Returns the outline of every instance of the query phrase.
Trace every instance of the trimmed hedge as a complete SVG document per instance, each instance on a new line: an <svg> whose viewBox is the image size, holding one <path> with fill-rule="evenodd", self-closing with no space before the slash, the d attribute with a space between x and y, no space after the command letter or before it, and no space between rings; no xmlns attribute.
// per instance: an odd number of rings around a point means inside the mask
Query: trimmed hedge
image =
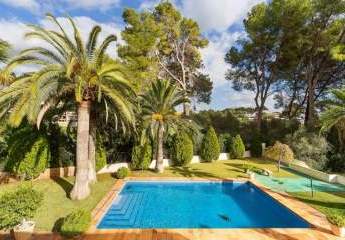
<svg viewBox="0 0 345 240"><path fill-rule="evenodd" d="M188 164L189 164L193 157L193 143L190 137L186 133L182 133L174 136L173 141L173 143L171 151L171 158L175 166L184 166Z"/></svg>
<svg viewBox="0 0 345 240"><path fill-rule="evenodd" d="M223 133L218 136L218 140L220 148L220 151L223 152L230 152L230 149L232 137L229 133Z"/></svg>
<svg viewBox="0 0 345 240"><path fill-rule="evenodd" d="M220 148L217 136L215 131L213 127L209 127L209 128L204 136L203 143L202 141L201 153L200 153L202 161L210 162L214 160L218 160L220 152Z"/></svg>
<svg viewBox="0 0 345 240"><path fill-rule="evenodd" d="M12 192L4 192L0 198L0 229L11 229L20 223L24 218L29 219L34 217L36 211L42 202L43 200L43 194L29 187L21 187L17 190Z"/></svg>
<svg viewBox="0 0 345 240"><path fill-rule="evenodd" d="M41 173L46 169L47 165L50 160L51 156L50 153L49 144L46 138L42 137L39 137L34 143L32 146L30 151L26 153L23 159L18 162L14 169L14 172L25 179L33 179L38 177L40 173Z"/></svg>
<svg viewBox="0 0 345 240"><path fill-rule="evenodd" d="M118 169L115 176L117 177L115 178L122 179L123 179L129 175L129 169L126 167L122 167Z"/></svg>
<svg viewBox="0 0 345 240"><path fill-rule="evenodd" d="M77 210L66 216L63 220L60 231L63 236L70 237L78 236L79 235L86 231L89 227L91 222L91 216L90 212L80 209L81 210Z"/></svg>
<svg viewBox="0 0 345 240"><path fill-rule="evenodd" d="M133 146L132 150L131 167L132 169L137 170L143 170L148 169L150 164L152 160L152 148L150 144L149 143L145 143L143 146L139 145L137 145Z"/></svg>
<svg viewBox="0 0 345 240"><path fill-rule="evenodd" d="M106 151L102 143L98 143L97 141L96 148L96 172L97 172L103 168L107 164L107 160Z"/></svg>
<svg viewBox="0 0 345 240"><path fill-rule="evenodd" d="M240 135L235 135L237 136L233 137L231 142L230 149L230 157L236 159L238 159L243 158L245 151L245 146Z"/></svg>
<svg viewBox="0 0 345 240"><path fill-rule="evenodd" d="M254 157L261 157L262 155L262 139L259 133L254 133L254 135L252 139L250 144L250 148L251 156Z"/></svg>

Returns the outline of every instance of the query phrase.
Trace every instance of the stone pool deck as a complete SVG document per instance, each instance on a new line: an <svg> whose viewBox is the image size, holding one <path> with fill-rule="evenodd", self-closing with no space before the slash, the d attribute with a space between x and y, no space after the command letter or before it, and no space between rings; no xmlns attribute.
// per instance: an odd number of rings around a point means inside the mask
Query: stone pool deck
<svg viewBox="0 0 345 240"><path fill-rule="evenodd" d="M248 179L227 179L199 178L167 177L163 178L147 177L132 177L125 180L118 180L106 196L101 201L92 212L93 219L91 227L81 239L89 239L140 240L176 240L184 239L197 240L231 240L229 239L238 240L262 240L276 239L283 240L306 240L343 239L333 235L331 231L331 226L324 215L310 206L297 200L285 193L277 193L270 190L255 181L250 181L255 185L275 199L290 209L310 223L312 227L309 229L293 229L283 228L261 229L117 229L101 230L97 229L97 224L110 206L113 200L121 190L127 180L158 181L248 181Z"/></svg>

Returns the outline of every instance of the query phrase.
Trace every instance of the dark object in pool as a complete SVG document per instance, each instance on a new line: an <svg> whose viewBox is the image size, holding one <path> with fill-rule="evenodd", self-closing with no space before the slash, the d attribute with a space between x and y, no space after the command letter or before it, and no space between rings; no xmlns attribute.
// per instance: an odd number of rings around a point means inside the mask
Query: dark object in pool
<svg viewBox="0 0 345 240"><path fill-rule="evenodd" d="M226 215L222 214L218 214L219 217L225 221L230 222L230 217Z"/></svg>

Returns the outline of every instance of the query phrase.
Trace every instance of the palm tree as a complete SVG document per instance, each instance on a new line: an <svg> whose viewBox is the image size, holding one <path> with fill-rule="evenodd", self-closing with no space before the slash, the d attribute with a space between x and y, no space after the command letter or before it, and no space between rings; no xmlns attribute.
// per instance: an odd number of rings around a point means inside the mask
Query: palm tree
<svg viewBox="0 0 345 240"><path fill-rule="evenodd" d="M334 97L328 104L328 108L323 114L322 112L321 119L322 125L321 132L325 132L330 130L333 126L337 129L339 138L339 142L340 142L342 147L344 147L345 133L345 88L339 90L337 89L333 90L332 93Z"/></svg>
<svg viewBox="0 0 345 240"><path fill-rule="evenodd" d="M132 127L135 123L131 99L135 95L122 65L106 56L106 51L110 43L117 41L115 35L107 36L99 46L97 42L101 29L98 25L93 28L85 45L73 20L69 16L68 18L73 30L73 35L69 36L56 18L48 13L47 18L57 27L58 31L44 29L40 26L30 25L32 31L26 34L26 37L37 38L46 44L24 50L8 64L7 68L10 72L13 68L26 64L34 64L40 67L37 72L25 74L4 90L0 92L0 105L10 105L10 121L14 126L19 125L24 117L40 126L40 123L49 109L56 107L63 102L74 102L77 113L77 126L76 177L74 186L70 195L72 199L82 199L87 197L90 192L89 183L94 181L95 172L93 162L88 160L95 158L89 155L94 154L94 139L88 135L93 136L95 124L89 123L96 118L89 114L94 112L93 106L97 103L102 104L107 111L106 119L111 118L115 119L119 125L125 128Z"/></svg>
<svg viewBox="0 0 345 240"><path fill-rule="evenodd" d="M8 57L8 52L10 48L10 45L5 41L0 39L0 62L6 62L6 61Z"/></svg>
<svg viewBox="0 0 345 240"><path fill-rule="evenodd" d="M147 134L149 132L157 142L156 147L156 169L159 173L164 171L163 160L163 141L165 133L168 132L168 128L176 128L190 125L189 120L182 117L183 116L174 109L179 105L188 102L188 100L184 95L182 91L179 91L177 87L166 80L158 80L154 83L152 83L151 88L142 97L141 105L142 117L144 128Z"/></svg>
<svg viewBox="0 0 345 240"><path fill-rule="evenodd" d="M10 49L10 45L5 41L0 39L0 62L5 64L8 59L8 54ZM11 76L7 74L4 73L6 72L1 71L0 76L0 89L4 88L3 87L8 85L9 83L13 78L9 77Z"/></svg>

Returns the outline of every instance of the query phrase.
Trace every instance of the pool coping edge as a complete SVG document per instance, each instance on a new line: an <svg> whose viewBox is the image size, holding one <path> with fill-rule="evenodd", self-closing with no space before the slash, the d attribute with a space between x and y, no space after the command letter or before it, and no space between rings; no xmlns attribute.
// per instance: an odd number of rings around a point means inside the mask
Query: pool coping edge
<svg viewBox="0 0 345 240"><path fill-rule="evenodd" d="M254 180L246 178L227 178L223 179L219 178L200 178L192 177L194 178L178 177L127 177L129 178L117 180L111 189L97 205L92 212L92 222L90 227L86 233L109 233L122 231L125 232L147 230L151 229L139 229L135 228L131 229L98 229L97 227L102 218L118 195L127 181L158 181L165 182L163 181L206 182L227 182L225 181L234 182L249 182L271 197L292 212L310 224L310 228L252 228L210 229L208 229L216 232L220 231L224 232L229 231L232 229L243 230L243 231L257 229L267 230L272 229L286 231L291 231L293 232L297 230L306 231L310 229L317 229L325 233L325 232L330 233L331 226L324 215L317 210L293 197L286 193L281 193L275 192L266 187ZM171 230L199 232L198 230L204 230L206 229L192 228L186 229L153 229L159 231L166 231Z"/></svg>

